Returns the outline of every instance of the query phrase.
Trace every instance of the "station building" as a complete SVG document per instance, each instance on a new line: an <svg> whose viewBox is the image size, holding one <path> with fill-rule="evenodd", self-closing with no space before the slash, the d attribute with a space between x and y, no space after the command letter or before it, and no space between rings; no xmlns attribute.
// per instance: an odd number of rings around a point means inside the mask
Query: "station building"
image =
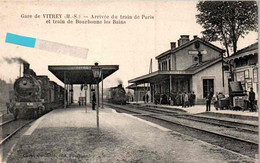
<svg viewBox="0 0 260 163"><path fill-rule="evenodd" d="M225 59L230 63L232 67L231 68L233 72L234 81L236 81L241 82L243 89L249 93L251 86L256 94L256 100L258 97L258 92L259 88L258 83L258 44L257 42L253 44L238 51L234 54L227 58ZM226 72L229 73L231 72Z"/></svg>
<svg viewBox="0 0 260 163"><path fill-rule="evenodd" d="M223 70L223 63L224 65L223 56L224 50L218 47L195 36L190 41L189 35L182 35L178 41L178 46L176 46L176 42L170 42L170 49L158 55L156 58L158 62L158 71L154 72L129 80L129 83L140 84L149 83L150 88L151 92L152 102L156 102L157 97L161 95L165 95L169 98L174 94L181 92L191 92L193 91L196 95L196 103L205 103L205 97L212 87L214 93L219 92L223 92L224 94L228 94L228 83L226 77L226 75Z"/></svg>

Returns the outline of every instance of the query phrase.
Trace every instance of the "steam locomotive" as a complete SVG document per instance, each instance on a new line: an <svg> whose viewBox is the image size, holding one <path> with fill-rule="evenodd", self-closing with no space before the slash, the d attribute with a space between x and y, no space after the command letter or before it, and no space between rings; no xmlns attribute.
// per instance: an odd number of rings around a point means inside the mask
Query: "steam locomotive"
<svg viewBox="0 0 260 163"><path fill-rule="evenodd" d="M10 99L9 110L14 116L15 119L20 118L30 119L31 118L36 118L60 106L64 105L64 94L67 95L67 90L66 90L53 81L49 80L48 76L37 76L35 72L31 69L29 63L23 63L24 70L23 71L23 76L17 79L14 84L14 91L12 91L13 95L8 95L14 99Z"/></svg>
<svg viewBox="0 0 260 163"><path fill-rule="evenodd" d="M126 93L125 89L123 88L122 84L120 84L116 87L112 87L109 89L109 93L108 100L110 103L116 104L125 105L127 100Z"/></svg>

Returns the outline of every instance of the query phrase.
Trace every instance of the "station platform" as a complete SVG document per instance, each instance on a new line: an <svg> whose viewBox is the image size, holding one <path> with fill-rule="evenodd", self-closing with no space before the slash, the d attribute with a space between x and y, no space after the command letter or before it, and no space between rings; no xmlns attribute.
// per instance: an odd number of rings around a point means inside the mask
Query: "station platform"
<svg viewBox="0 0 260 163"><path fill-rule="evenodd" d="M100 130L98 131L96 127L96 111L92 110L88 107L87 113L85 107L71 106L70 108L62 109L57 109L43 116L34 122L13 147L8 155L7 162L97 162L200 162L241 162L239 161L252 162L251 158L246 157L214 145L209 144L152 123L138 118L128 114L118 113L114 110L107 107L104 109L100 109Z"/></svg>

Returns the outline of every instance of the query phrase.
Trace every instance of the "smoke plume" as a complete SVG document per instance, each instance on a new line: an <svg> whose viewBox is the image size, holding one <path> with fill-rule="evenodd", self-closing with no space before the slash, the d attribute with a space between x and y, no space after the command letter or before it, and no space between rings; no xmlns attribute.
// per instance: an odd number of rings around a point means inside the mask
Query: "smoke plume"
<svg viewBox="0 0 260 163"><path fill-rule="evenodd" d="M4 60L5 61L9 64L18 63L22 64L25 63L29 64L28 63L28 62L23 59L19 57L14 57L10 58L5 57L3 58Z"/></svg>
<svg viewBox="0 0 260 163"><path fill-rule="evenodd" d="M121 79L117 79L118 84L123 84L123 81Z"/></svg>

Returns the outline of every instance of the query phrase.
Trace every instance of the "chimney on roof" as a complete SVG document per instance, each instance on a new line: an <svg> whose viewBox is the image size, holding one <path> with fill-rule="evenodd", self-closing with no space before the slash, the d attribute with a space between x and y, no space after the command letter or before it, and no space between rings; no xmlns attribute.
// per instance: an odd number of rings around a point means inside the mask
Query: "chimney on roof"
<svg viewBox="0 0 260 163"><path fill-rule="evenodd" d="M195 39L199 37L196 35L193 36L194 40Z"/></svg>
<svg viewBox="0 0 260 163"><path fill-rule="evenodd" d="M176 47L176 42L171 42L170 45L171 45L171 49L175 49Z"/></svg>
<svg viewBox="0 0 260 163"><path fill-rule="evenodd" d="M185 44L185 43L190 41L189 36L190 35L182 35L179 37L181 37L178 41L178 46L180 46L184 44Z"/></svg>

